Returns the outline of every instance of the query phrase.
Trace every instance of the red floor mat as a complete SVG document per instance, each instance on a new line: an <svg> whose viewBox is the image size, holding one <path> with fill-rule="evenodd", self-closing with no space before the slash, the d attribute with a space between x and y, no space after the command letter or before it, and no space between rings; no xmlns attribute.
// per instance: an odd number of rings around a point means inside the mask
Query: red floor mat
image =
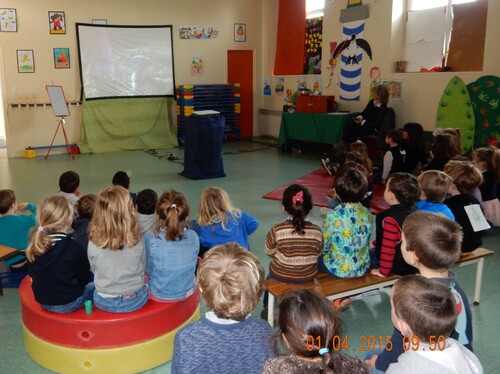
<svg viewBox="0 0 500 374"><path fill-rule="evenodd" d="M323 169L318 169L270 192L263 196L264 198L274 200L281 200L283 192L290 184L299 184L303 185L309 189L312 195L314 205L323 207L327 207L328 198L327 191L331 188L333 181L333 177L328 175ZM380 185L373 185L373 197L371 203L370 210L375 214L388 208L388 206L383 197L384 186Z"/></svg>

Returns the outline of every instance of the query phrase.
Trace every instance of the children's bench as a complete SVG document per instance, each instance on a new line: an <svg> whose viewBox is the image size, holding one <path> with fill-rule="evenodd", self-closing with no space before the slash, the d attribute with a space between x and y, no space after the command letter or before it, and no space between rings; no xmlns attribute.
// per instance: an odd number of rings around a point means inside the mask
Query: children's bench
<svg viewBox="0 0 500 374"><path fill-rule="evenodd" d="M14 248L2 245L0 245L0 262L5 260L21 252L21 251L18 250ZM0 296L4 295L3 294L3 289L2 284L0 278Z"/></svg>
<svg viewBox="0 0 500 374"><path fill-rule="evenodd" d="M368 274L359 278L352 278L348 279L338 278L325 273L319 273L317 277L313 280L303 284L290 284L281 282L275 279L269 279L265 281L265 287L269 293L268 312L268 321L272 326L274 322L274 310L275 298L280 298L285 291L293 289L311 289L325 296L331 300L344 297L347 297L393 285L401 276L391 275L384 278ZM475 306L479 304L480 292L481 287L484 262L484 258L494 253L493 251L483 248L478 248L475 251L463 254L460 258L454 265L454 267L461 267L474 264L477 264L475 285L474 302Z"/></svg>

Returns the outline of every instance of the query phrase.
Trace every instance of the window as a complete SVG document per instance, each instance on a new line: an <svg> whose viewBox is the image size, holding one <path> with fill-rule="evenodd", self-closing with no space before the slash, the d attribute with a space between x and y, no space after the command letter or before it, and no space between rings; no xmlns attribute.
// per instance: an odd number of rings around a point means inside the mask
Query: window
<svg viewBox="0 0 500 374"><path fill-rule="evenodd" d="M448 0L408 0L408 10L411 11L421 10L439 7L446 6L448 5ZM474 2L477 0L451 0L450 3L454 5L465 3Z"/></svg>

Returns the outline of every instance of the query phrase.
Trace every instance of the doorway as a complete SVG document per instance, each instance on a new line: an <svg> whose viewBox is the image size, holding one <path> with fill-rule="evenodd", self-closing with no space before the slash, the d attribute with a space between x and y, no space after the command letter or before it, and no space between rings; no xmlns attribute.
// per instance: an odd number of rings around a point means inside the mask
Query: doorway
<svg viewBox="0 0 500 374"><path fill-rule="evenodd" d="M253 117L254 73L254 54L253 50L229 50L227 56L228 75L227 78L228 83L240 83L240 136L244 138L253 136Z"/></svg>

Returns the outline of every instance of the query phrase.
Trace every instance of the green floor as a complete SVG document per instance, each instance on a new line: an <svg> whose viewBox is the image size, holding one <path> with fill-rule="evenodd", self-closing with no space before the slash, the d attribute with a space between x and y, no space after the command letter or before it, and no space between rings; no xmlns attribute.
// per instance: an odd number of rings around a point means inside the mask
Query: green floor
<svg viewBox="0 0 500 374"><path fill-rule="evenodd" d="M269 261L264 252L263 245L266 234L271 225L285 219L279 202L262 199L262 195L319 167L318 157L321 152L312 148L304 149L302 153L281 155L276 148L260 142L226 142L223 147L226 177L209 180L190 180L178 175L183 169L182 160L175 162L166 160L167 149L154 154L138 151L91 155L78 155L74 160L64 155L50 156L46 161L42 156L35 159L0 159L0 189L10 188L15 190L19 201L38 203L43 196L58 192L58 175L67 170L75 170L80 174L82 193L95 193L109 184L114 173L118 170L128 171L131 176L131 191L138 191L144 188L151 188L160 193L169 187L184 192L190 202L194 218L197 213L200 193L206 186L216 185L227 190L235 205L257 217L261 227L249 238L252 251L258 255L267 270ZM498 339L500 332L497 313L500 308L500 273L496 269L500 268L500 257L495 255L486 259L480 305L472 306L474 326L474 348L485 369L485 373L500 373L500 359L498 353ZM43 373L48 372L33 361L25 352L22 341L20 304L17 289L4 289L4 296L0 296L0 373ZM343 314L343 333L348 336L351 347L360 348L360 336L384 336L391 333L389 298L387 292L352 302L353 306ZM476 267L469 266L456 270L460 284L472 300ZM484 241L484 247L495 250L499 248L500 228L489 232ZM170 373L170 367L169 363L148 372L155 373ZM312 221L321 224L320 209L315 208L311 216ZM173 154L183 158L182 150L170 149ZM357 350L349 353L362 357L363 353ZM260 315L260 304L254 315Z"/></svg>

